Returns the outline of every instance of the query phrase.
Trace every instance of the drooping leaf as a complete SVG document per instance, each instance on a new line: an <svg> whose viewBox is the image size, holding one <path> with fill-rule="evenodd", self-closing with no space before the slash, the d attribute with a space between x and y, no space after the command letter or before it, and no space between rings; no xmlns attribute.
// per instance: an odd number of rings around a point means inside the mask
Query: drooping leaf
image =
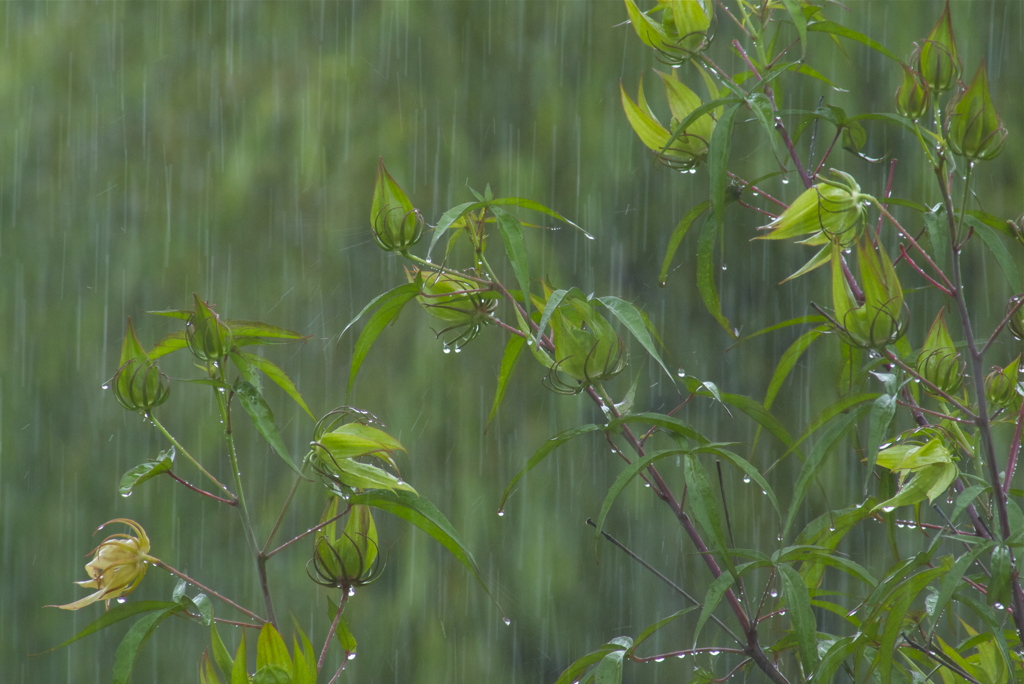
<svg viewBox="0 0 1024 684"><path fill-rule="evenodd" d="M801 508L801 504L815 478L826 461L826 457L832 450L833 445L870 410L869 406L861 405L829 423L824 432L820 436L804 462L798 479L794 487L792 499L783 528L783 536L787 535L797 513Z"/></svg>
<svg viewBox="0 0 1024 684"><path fill-rule="evenodd" d="M149 614L136 621L124 636L115 653L112 677L113 684L127 684L139 652L142 647L159 624L165 619L176 612L182 611L178 603L172 606Z"/></svg>
<svg viewBox="0 0 1024 684"><path fill-rule="evenodd" d="M470 552L445 516L428 500L406 491L399 490L391 491L379 489L364 492L354 495L349 500L351 504L363 504L375 507L390 513L407 521L418 527L444 546L457 560L469 570L493 600L493 596L483 579Z"/></svg>
<svg viewBox="0 0 1024 684"><path fill-rule="evenodd" d="M332 475L336 477L345 485L349 487L365 489L379 489L392 491L405 490L415 494L415 489L410 485L389 472L371 464L365 463L349 458L337 458L328 460L324 459L322 461Z"/></svg>
<svg viewBox="0 0 1024 684"><path fill-rule="evenodd" d="M535 467L553 451L561 445L582 434L602 430L602 425L589 424L566 430L548 439L531 457L527 463L513 478L507 486L502 497L499 508L499 512L503 511L505 503L510 495L515 485L524 475Z"/></svg>
<svg viewBox="0 0 1024 684"><path fill-rule="evenodd" d="M691 227L701 215L705 213L710 206L710 201L706 200L693 207L677 224L670 237L658 279L661 286L665 286L671 264L680 245Z"/></svg>
<svg viewBox="0 0 1024 684"><path fill-rule="evenodd" d="M668 456L687 453L686 449L668 449L652 452L626 466L619 474L609 489L603 502L595 526L595 535L599 536L603 528L603 523L614 501L628 483L638 474L656 461Z"/></svg>
<svg viewBox="0 0 1024 684"><path fill-rule="evenodd" d="M717 271L714 259L714 251L720 234L716 226L717 221L708 221L703 224L698 241L697 258L697 286L706 309L719 324L730 336L735 337L736 333L728 319L723 313L716 283Z"/></svg>
<svg viewBox="0 0 1024 684"><path fill-rule="evenodd" d="M505 251L523 295L523 304L528 313L530 285L529 266L520 220L495 206L490 209L495 215L500 233L505 247Z"/></svg>
<svg viewBox="0 0 1024 684"><path fill-rule="evenodd" d="M255 386L244 380L240 379L235 384L233 389L257 431L282 459L297 475L302 476L302 472L295 464L286 447L274 420L273 412Z"/></svg>
<svg viewBox="0 0 1024 684"><path fill-rule="evenodd" d="M318 443L330 452L335 458L348 459L366 455L372 455L407 451L403 445L396 439L382 430L373 426L360 423L347 423L321 436Z"/></svg>
<svg viewBox="0 0 1024 684"><path fill-rule="evenodd" d="M232 352L232 359L238 357L256 368L287 393L311 418L315 418L303 399L296 386L284 371L271 361L255 354Z"/></svg>
<svg viewBox="0 0 1024 684"><path fill-rule="evenodd" d="M211 622L210 626L211 636L211 648L214 660L221 671L226 677L230 677L233 669L233 665L234 661L219 634L216 622Z"/></svg>
<svg viewBox="0 0 1024 684"><path fill-rule="evenodd" d="M816 622L810 604L810 597L806 586L800 574L788 564L778 566L779 574L783 588L783 592L788 604L788 612L805 672L812 672L818 663L818 657L816 631Z"/></svg>
<svg viewBox="0 0 1024 684"><path fill-rule="evenodd" d="M582 676L595 664L601 662L605 656L613 652L626 650L618 644L606 643L598 649L579 658L563 671L554 684L573 684L581 681Z"/></svg>
<svg viewBox="0 0 1024 684"><path fill-rule="evenodd" d="M509 335L500 365L498 381L493 402L487 420L488 426L494 417L505 395L510 378L518 360L520 352L526 341L524 337L517 335Z"/></svg>
<svg viewBox="0 0 1024 684"><path fill-rule="evenodd" d="M366 356L376 339L386 326L396 318L406 304L419 294L421 288L415 283L406 283L376 297L345 327L341 334L345 332L369 310L378 304L381 304L364 327L356 341L350 366L349 379L346 393L350 395L357 375Z"/></svg>
<svg viewBox="0 0 1024 684"><path fill-rule="evenodd" d="M716 554L717 560L726 566L734 578L736 575L719 507L718 499L715 494L709 476L696 456L688 453L683 460L683 468L690 504L695 519L709 537L709 545Z"/></svg>
<svg viewBox="0 0 1024 684"><path fill-rule="evenodd" d="M129 496L135 488L143 482L172 469L175 453L173 445L170 449L160 452L156 459L148 461L137 466L126 472L122 477L118 487L118 492L123 496Z"/></svg>
<svg viewBox="0 0 1024 684"><path fill-rule="evenodd" d="M161 611L178 607L177 602L157 601L133 601L121 604L115 604L73 637L48 650L57 650L91 634L124 620L144 612Z"/></svg>
<svg viewBox="0 0 1024 684"><path fill-rule="evenodd" d="M769 410L779 392L784 381L801 356L824 331L822 328L815 328L804 333L793 342L780 357L769 383L763 403L764 409Z"/></svg>
<svg viewBox="0 0 1024 684"><path fill-rule="evenodd" d="M633 304L614 296L607 296L597 298L602 304L606 306L644 348L674 382L676 377L667 367L659 355L649 332L644 316Z"/></svg>
<svg viewBox="0 0 1024 684"><path fill-rule="evenodd" d="M887 57L895 62L900 62L899 58L878 42L863 34L854 30L831 21L823 20L807 24L807 30L827 33L853 40L862 44L874 50Z"/></svg>

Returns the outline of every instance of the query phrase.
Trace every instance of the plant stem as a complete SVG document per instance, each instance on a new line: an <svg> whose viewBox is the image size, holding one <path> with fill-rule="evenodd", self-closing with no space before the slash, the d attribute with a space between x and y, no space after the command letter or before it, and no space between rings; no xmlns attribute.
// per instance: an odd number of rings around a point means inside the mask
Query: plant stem
<svg viewBox="0 0 1024 684"><path fill-rule="evenodd" d="M322 650L317 662L317 672L319 673L322 669L328 650L331 641L334 636L343 613L349 596L349 592L343 589L338 609L330 627ZM346 652L345 657L349 655Z"/></svg>
<svg viewBox="0 0 1024 684"><path fill-rule="evenodd" d="M230 500L235 501L237 498L229 489L210 473L190 454L159 421L151 412L147 416L163 435L168 439L178 452L185 456L188 460L198 468L200 472L219 488L225 492Z"/></svg>

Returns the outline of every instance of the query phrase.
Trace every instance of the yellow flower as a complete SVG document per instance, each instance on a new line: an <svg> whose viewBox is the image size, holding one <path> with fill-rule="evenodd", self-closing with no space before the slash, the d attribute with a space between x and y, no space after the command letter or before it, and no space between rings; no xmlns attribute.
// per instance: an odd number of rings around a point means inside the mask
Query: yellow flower
<svg viewBox="0 0 1024 684"><path fill-rule="evenodd" d="M147 564L158 560L149 555L150 542L143 528L137 523L128 519L119 518L107 522L96 531L112 523L122 523L128 526L137 536L121 533L108 536L93 550L94 557L85 567L91 579L75 583L84 587L97 589L94 593L70 604L51 606L69 610L76 610L101 600L106 601L108 609L111 600L127 595L137 587L146 573Z"/></svg>

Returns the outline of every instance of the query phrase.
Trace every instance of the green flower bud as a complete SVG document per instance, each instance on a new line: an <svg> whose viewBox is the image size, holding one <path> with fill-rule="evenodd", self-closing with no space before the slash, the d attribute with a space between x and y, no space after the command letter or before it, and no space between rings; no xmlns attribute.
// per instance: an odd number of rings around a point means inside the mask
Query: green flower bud
<svg viewBox="0 0 1024 684"><path fill-rule="evenodd" d="M985 379L985 394L988 401L997 407L1015 410L1019 406L1021 399L1021 389L1018 384L1020 355L1015 360L1004 368L994 367Z"/></svg>
<svg viewBox="0 0 1024 684"><path fill-rule="evenodd" d="M118 403L127 410L147 412L166 401L170 394L170 385L168 377L160 371L155 361L150 359L138 340L131 317L129 318L125 337L123 342L120 365L113 377L105 386L111 388Z"/></svg>
<svg viewBox="0 0 1024 684"><path fill-rule="evenodd" d="M1024 341L1024 306L1020 305L1024 298L1024 294L1019 294L1010 298L1007 305L1007 312L1008 318L1007 325L1012 335L1019 341Z"/></svg>
<svg viewBox="0 0 1024 684"><path fill-rule="evenodd" d="M678 65L689 59L696 53L705 50L710 42L710 28L714 12L712 0L662 0L656 8L664 10L660 23L639 9L634 0L625 0L626 7L630 22L642 42L656 50L661 60L669 64Z"/></svg>
<svg viewBox="0 0 1024 684"><path fill-rule="evenodd" d="M952 110L947 123L947 140L951 149L955 152L971 160L988 160L997 156L1001 151L1007 136L1007 132L991 101L985 64L983 59L970 85L952 104Z"/></svg>
<svg viewBox="0 0 1024 684"><path fill-rule="evenodd" d="M832 168L831 173L836 180L822 180L806 190L778 217L765 228L771 231L758 239L785 239L811 234L810 238L803 240L807 244L825 244L830 241L846 247L854 243L864 224L866 217L865 203L871 196L860 193L860 187L852 176Z"/></svg>
<svg viewBox="0 0 1024 684"><path fill-rule="evenodd" d="M929 110L931 103L931 92L928 84L923 81L918 73L903 64L903 81L895 94L896 109L899 114L912 120L916 120L925 114Z"/></svg>
<svg viewBox="0 0 1024 684"><path fill-rule="evenodd" d="M900 338L906 330L903 321L903 296L902 289L892 264L885 252L874 248L869 242L863 240L857 243L857 251L863 288L864 303L858 303L846 278L842 263L842 255L839 246L834 244L832 259L834 308L838 331L846 342L854 346L875 349L880 349Z"/></svg>
<svg viewBox="0 0 1024 684"><path fill-rule="evenodd" d="M709 141L715 127L715 120L708 114L701 115L683 131L675 134L679 125L703 104L699 96L678 80L674 72L670 74L657 73L662 78L672 117L670 124L671 132L660 123L647 103L641 80L636 103L631 99L620 83L620 95L623 108L634 131L645 145L656 153L660 161L671 168L679 170L691 170L707 159Z"/></svg>
<svg viewBox="0 0 1024 684"><path fill-rule="evenodd" d="M918 357L916 368L923 378L948 394L953 394L960 388L965 365L962 361L954 346L944 319L944 307L937 316L930 329L923 347Z"/></svg>
<svg viewBox="0 0 1024 684"><path fill-rule="evenodd" d="M579 294L567 295L551 317L555 355L555 363L548 377L550 387L558 392L575 393L581 391L594 382L610 379L623 370L627 364L627 354L625 342L614 330L608 322L596 309L596 303L585 299Z"/></svg>
<svg viewBox="0 0 1024 684"><path fill-rule="evenodd" d="M310 575L314 581L325 586L346 589L363 586L376 580L380 575L378 560L379 541L375 524L369 506L353 504L345 515L346 521L344 530L340 536L335 536L336 523L332 521L317 531L314 544L314 554L311 560L316 576ZM334 496L321 519L322 523L337 516L338 497Z"/></svg>
<svg viewBox="0 0 1024 684"><path fill-rule="evenodd" d="M490 315L497 306L497 294L479 283L448 273L414 270L406 270L406 275L409 282L419 282L422 294L416 297L423 308L434 317L451 325L437 333L439 337L452 330L459 330L460 334L445 344L454 344L457 350L474 338L486 324L490 322Z"/></svg>
<svg viewBox="0 0 1024 684"><path fill-rule="evenodd" d="M953 34L949 2L947 0L943 13L918 51L917 70L933 92L940 93L953 88L961 71L961 62L958 56Z"/></svg>
<svg viewBox="0 0 1024 684"><path fill-rule="evenodd" d="M234 339L230 328L227 323L223 322L207 303L200 299L197 294L193 294L195 307L193 313L187 321L185 335L187 346L196 358L204 362L218 362L230 353L234 345Z"/></svg>
<svg viewBox="0 0 1024 684"><path fill-rule="evenodd" d="M424 220L419 211L415 209L407 196L386 170L382 159L380 157L371 209L371 223L374 237L379 246L386 251L394 251L403 252L418 243L422 235Z"/></svg>

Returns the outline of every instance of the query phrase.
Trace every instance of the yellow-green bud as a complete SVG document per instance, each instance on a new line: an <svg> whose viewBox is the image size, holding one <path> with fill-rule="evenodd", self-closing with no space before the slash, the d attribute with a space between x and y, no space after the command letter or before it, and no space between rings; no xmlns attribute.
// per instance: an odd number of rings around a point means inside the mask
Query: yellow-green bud
<svg viewBox="0 0 1024 684"><path fill-rule="evenodd" d="M415 209L405 193L389 174L380 157L371 209L371 223L375 240L381 248L387 251L404 251L418 243L422 235L424 220L419 211Z"/></svg>
<svg viewBox="0 0 1024 684"><path fill-rule="evenodd" d="M1010 298L1007 305L1007 312L1008 318L1007 325L1012 335L1019 341L1024 341L1024 305L1021 304L1024 299L1024 294L1019 294Z"/></svg>
<svg viewBox="0 0 1024 684"><path fill-rule="evenodd" d="M344 530L340 536L335 537L335 522L331 522L316 532L312 562L316 575L313 580L325 586L346 589L366 585L378 578L378 537L376 527L369 507L364 505L352 505L345 516L346 522ZM321 522L335 518L339 497L332 497L332 501L325 512Z"/></svg>
<svg viewBox="0 0 1024 684"><path fill-rule="evenodd" d="M833 293L836 321L840 327L838 331L846 342L854 346L876 349L880 349L896 341L905 331L903 315L903 292L891 262L884 250L876 250L866 239L857 243L857 252L863 289L863 303L858 302L846 278L840 247L834 243L832 259L833 279Z"/></svg>
<svg viewBox="0 0 1024 684"><path fill-rule="evenodd" d="M903 80L895 94L896 109L899 114L912 120L916 120L925 114L929 110L931 103L930 87L921 78L919 74L903 64Z"/></svg>
<svg viewBox="0 0 1024 684"><path fill-rule="evenodd" d="M660 23L639 9L634 0L625 0L626 7L630 22L642 42L656 50L661 60L667 63L677 65L689 59L695 53L706 49L710 41L709 33L714 10L712 0L662 0L656 8L664 10Z"/></svg>
<svg viewBox="0 0 1024 684"><path fill-rule="evenodd" d="M958 56L953 34L949 3L947 0L943 13L918 51L917 70L933 92L940 93L953 88L961 71L961 63Z"/></svg>
<svg viewBox="0 0 1024 684"><path fill-rule="evenodd" d="M1001 151L1008 133L991 100L984 59L980 65L971 83L963 93L953 102L947 125L947 140L951 149L955 152L971 160L988 160L997 156Z"/></svg>
<svg viewBox="0 0 1024 684"><path fill-rule="evenodd" d="M155 361L151 360L139 342L131 319L129 317L120 360L121 364L107 385L111 388L118 403L129 411L139 411L146 412L165 402L170 395L170 385L168 377L160 371Z"/></svg>
<svg viewBox="0 0 1024 684"><path fill-rule="evenodd" d="M860 192L860 187L852 176L832 168L833 180L822 180L805 191L778 217L765 227L771 231L759 239L786 239L811 234L804 242L810 244L826 244L829 240L844 247L854 243L864 224L866 216L865 202L871 197Z"/></svg>
<svg viewBox="0 0 1024 684"><path fill-rule="evenodd" d="M985 390L986 398L995 406L1003 408L1016 409L1021 401L1021 389L1018 385L1020 355L1019 357L1004 368L994 367L985 379Z"/></svg>
<svg viewBox="0 0 1024 684"><path fill-rule="evenodd" d="M234 345L233 333L227 323L223 322L207 303L200 299L197 294L193 294L195 307L186 324L185 338L188 347L195 357L201 361L208 362L218 362L230 353Z"/></svg>
<svg viewBox="0 0 1024 684"><path fill-rule="evenodd" d="M434 317L449 324L446 328L438 333L439 337L447 331L461 329L460 334L445 344L452 343L457 349L473 339L490 320L490 315L497 306L497 294L483 285L447 272L434 272L414 270L406 270L408 282L419 282L422 294L416 297L422 307Z"/></svg>
<svg viewBox="0 0 1024 684"><path fill-rule="evenodd" d="M930 329L923 347L918 357L916 368L923 378L947 394L953 394L960 388L965 365L962 361L954 346L944 319L944 307L937 316Z"/></svg>
<svg viewBox="0 0 1024 684"><path fill-rule="evenodd" d="M571 295L566 297L553 314L551 320L555 350L555 364L549 377L551 387L557 391L573 393L579 392L594 382L610 379L623 370L628 362L625 342L614 330L605 318L597 312L595 302L587 300L579 295ZM576 383L567 382L558 375L563 374Z"/></svg>

